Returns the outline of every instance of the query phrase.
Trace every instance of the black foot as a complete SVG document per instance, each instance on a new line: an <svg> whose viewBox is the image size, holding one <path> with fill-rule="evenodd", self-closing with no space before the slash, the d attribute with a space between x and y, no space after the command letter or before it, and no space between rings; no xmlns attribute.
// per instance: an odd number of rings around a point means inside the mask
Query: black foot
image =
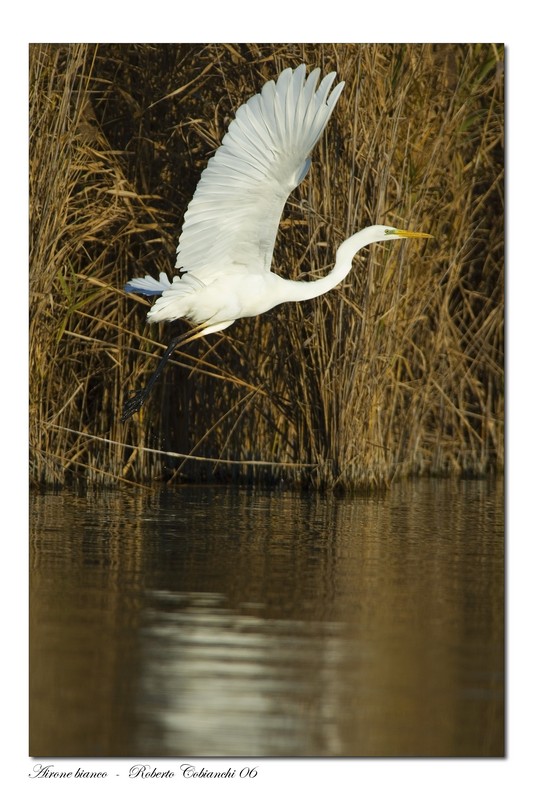
<svg viewBox="0 0 533 800"><path fill-rule="evenodd" d="M123 411L120 421L124 422L135 413L138 412L144 403L147 395L145 390L143 389L137 391L129 398L124 402Z"/></svg>

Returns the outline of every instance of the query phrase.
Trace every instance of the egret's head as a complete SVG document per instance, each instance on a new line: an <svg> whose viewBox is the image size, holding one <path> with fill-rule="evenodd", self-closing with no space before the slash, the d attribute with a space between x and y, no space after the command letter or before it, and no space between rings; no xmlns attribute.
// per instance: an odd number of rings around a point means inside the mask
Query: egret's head
<svg viewBox="0 0 533 800"><path fill-rule="evenodd" d="M384 226L375 226L383 229L383 236L384 240L390 239L413 238L433 238L432 235L424 233L405 230Z"/></svg>
<svg viewBox="0 0 533 800"><path fill-rule="evenodd" d="M370 244L380 242L391 240L407 238L432 238L431 234L422 233L395 228L390 226L380 225L373 225L364 229L353 237L354 241L358 243L360 247Z"/></svg>
<svg viewBox="0 0 533 800"><path fill-rule="evenodd" d="M433 238L430 234L404 230L382 225L375 225L365 228L347 239L339 246L337 253L338 260L349 259L350 263L356 252L363 247L371 244L390 240L408 238Z"/></svg>

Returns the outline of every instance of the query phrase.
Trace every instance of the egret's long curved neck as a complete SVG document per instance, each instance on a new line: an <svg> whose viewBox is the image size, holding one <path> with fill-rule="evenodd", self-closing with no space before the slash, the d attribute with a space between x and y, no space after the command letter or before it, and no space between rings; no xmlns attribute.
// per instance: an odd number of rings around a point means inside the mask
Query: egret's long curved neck
<svg viewBox="0 0 533 800"><path fill-rule="evenodd" d="M288 296L284 297L286 301L302 301L317 297L327 292L339 284L350 272L355 254L362 248L376 241L376 235L375 226L371 226L360 231L342 242L337 251L335 266L329 274L322 278L311 281L285 281Z"/></svg>

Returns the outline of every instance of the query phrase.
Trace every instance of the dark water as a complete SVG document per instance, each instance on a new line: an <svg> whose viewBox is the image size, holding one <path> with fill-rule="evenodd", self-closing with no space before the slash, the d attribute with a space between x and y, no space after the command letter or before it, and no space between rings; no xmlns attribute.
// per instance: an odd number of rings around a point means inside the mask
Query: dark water
<svg viewBox="0 0 533 800"><path fill-rule="evenodd" d="M31 504L30 679L30 755L37 756L501 756L504 751L504 591L503 490L502 483L422 481L395 486L387 495L341 499L263 491L204 488L99 493L81 497L68 493L33 496Z"/></svg>

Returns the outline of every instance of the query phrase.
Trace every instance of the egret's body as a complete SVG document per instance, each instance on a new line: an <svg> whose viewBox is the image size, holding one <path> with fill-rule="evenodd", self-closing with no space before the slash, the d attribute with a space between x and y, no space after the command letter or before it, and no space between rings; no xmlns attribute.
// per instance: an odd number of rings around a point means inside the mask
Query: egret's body
<svg viewBox="0 0 533 800"><path fill-rule="evenodd" d="M178 344L228 328L236 319L259 315L284 302L309 300L325 293L340 283L350 271L354 254L365 245L390 239L428 236L376 225L366 228L344 241L337 250L335 266L327 276L313 281L291 281L270 271L276 234L287 197L306 175L310 165L309 155L324 130L344 85L340 83L330 92L336 73L328 73L317 88L319 69L314 70L305 80L305 64L295 69L284 69L276 83L269 81L258 94L240 107L219 148L209 161L186 213L177 251L176 269L180 270L171 283L164 272L157 280L149 276L133 279L125 286L128 291L159 297L146 316L151 323L186 318L197 327L189 334L172 340L149 384L125 403L123 419L127 418L141 407L166 361Z"/></svg>

